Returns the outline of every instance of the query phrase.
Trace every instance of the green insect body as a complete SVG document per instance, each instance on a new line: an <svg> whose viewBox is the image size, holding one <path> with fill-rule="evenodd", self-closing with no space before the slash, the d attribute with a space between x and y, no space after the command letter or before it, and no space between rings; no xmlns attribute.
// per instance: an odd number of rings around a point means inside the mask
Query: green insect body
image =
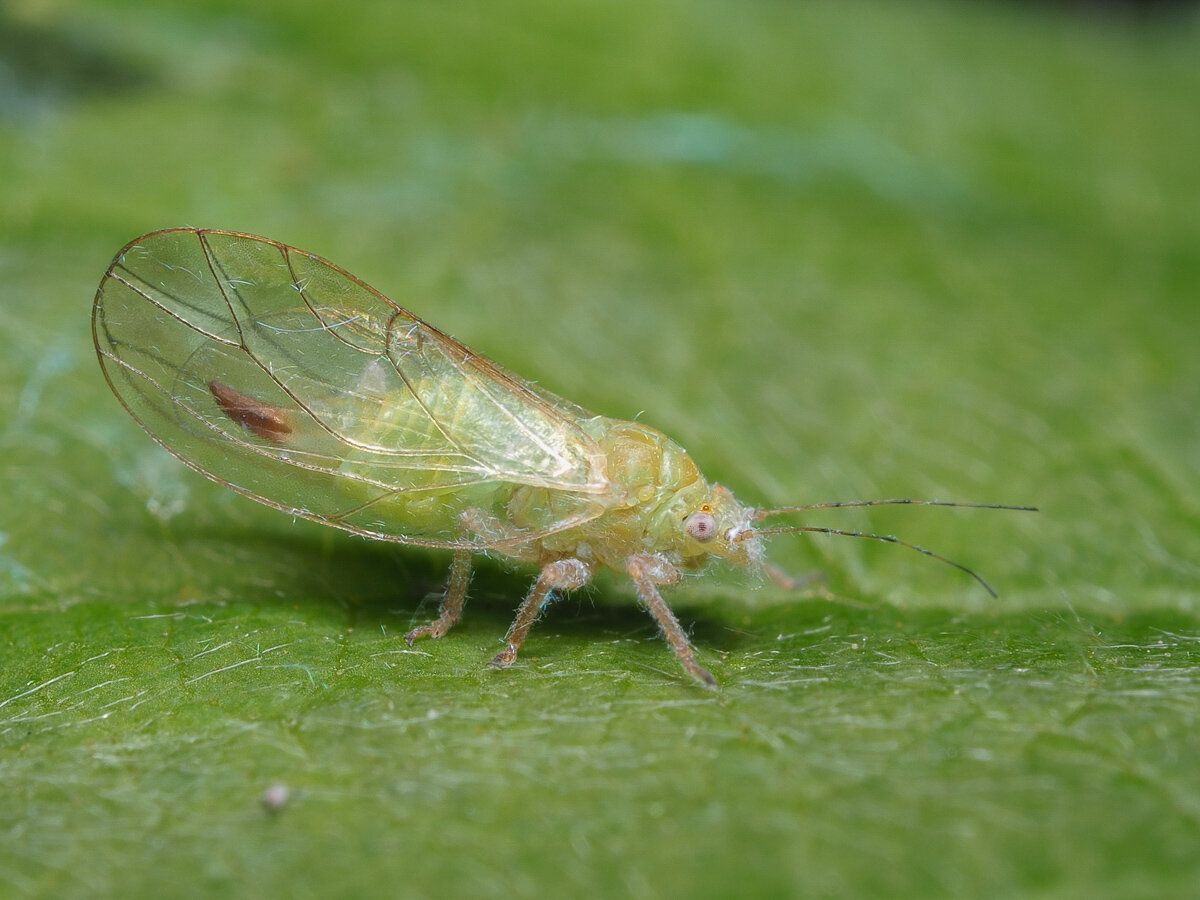
<svg viewBox="0 0 1200 900"><path fill-rule="evenodd" d="M741 505L726 488L708 483L682 447L648 426L597 416L517 376L425 323L349 273L316 256L249 234L183 228L160 231L135 239L117 255L100 284L93 308L93 333L102 369L115 394L152 437L193 469L253 499L305 518L378 539L455 551L439 617L405 637L441 637L462 614L473 553L494 553L537 565L540 571L492 665L508 667L552 592L581 588L602 567L626 572L687 672L708 686L713 684L659 590L717 558L785 580L764 562L761 535L813 530L894 542L950 562L895 538L807 526L756 529L754 522L779 513L836 506L938 501L868 501L762 511Z"/></svg>

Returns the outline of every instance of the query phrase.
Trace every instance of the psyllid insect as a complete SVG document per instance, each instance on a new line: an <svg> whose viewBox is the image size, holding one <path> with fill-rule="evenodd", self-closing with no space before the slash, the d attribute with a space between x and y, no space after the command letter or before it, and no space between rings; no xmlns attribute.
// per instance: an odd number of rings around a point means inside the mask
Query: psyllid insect
<svg viewBox="0 0 1200 900"><path fill-rule="evenodd" d="M446 590L437 619L408 633L405 640L442 637L462 614L474 553L493 553L539 566L539 574L491 664L502 669L513 663L526 635L553 592L582 588L602 566L625 571L687 673L709 686L715 681L696 661L686 634L659 591L715 560L761 569L781 584L788 581L764 560L763 536L802 531L844 535L898 544L962 569L991 591L975 572L940 555L890 536L803 525L761 527L758 523L782 514L839 507L911 504L1030 510L1026 507L903 499L819 504L763 510L742 505L727 488L707 482L682 447L649 426L595 415L513 374L422 321L348 272L314 255L257 236L179 227L138 237L119 252L101 281L93 307L93 335L102 370L118 398L146 432L184 463L222 485L291 514L372 538L454 551Z"/></svg>

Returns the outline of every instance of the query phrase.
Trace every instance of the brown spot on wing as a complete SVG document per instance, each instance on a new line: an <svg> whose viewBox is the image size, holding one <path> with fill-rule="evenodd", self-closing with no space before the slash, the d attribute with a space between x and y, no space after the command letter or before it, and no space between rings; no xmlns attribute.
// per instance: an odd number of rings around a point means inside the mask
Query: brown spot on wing
<svg viewBox="0 0 1200 900"><path fill-rule="evenodd" d="M293 432L290 412L283 408L267 405L216 381L211 381L208 386L210 391L226 415L245 429L259 437L277 444L284 444Z"/></svg>

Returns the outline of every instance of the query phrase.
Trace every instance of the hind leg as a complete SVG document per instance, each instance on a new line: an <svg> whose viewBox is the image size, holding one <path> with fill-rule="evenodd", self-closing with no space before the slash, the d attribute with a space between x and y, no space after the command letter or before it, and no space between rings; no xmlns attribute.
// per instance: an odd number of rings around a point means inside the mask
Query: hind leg
<svg viewBox="0 0 1200 900"><path fill-rule="evenodd" d="M471 573L471 565L470 550L455 550L444 596L439 608L438 618L428 625L415 628L405 635L406 642L411 646L415 640L422 637L441 638L461 617Z"/></svg>

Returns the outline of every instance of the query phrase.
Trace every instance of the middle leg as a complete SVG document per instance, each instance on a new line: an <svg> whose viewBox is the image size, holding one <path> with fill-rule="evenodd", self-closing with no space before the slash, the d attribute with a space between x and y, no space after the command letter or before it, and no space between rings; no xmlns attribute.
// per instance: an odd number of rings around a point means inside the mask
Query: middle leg
<svg viewBox="0 0 1200 900"><path fill-rule="evenodd" d="M490 665L495 668L508 668L515 660L519 650L533 624L549 600L552 590L573 590L586 584L592 578L592 572L585 563L578 559L568 558L553 561L543 566L538 578L520 608L506 636L506 646L491 660Z"/></svg>

